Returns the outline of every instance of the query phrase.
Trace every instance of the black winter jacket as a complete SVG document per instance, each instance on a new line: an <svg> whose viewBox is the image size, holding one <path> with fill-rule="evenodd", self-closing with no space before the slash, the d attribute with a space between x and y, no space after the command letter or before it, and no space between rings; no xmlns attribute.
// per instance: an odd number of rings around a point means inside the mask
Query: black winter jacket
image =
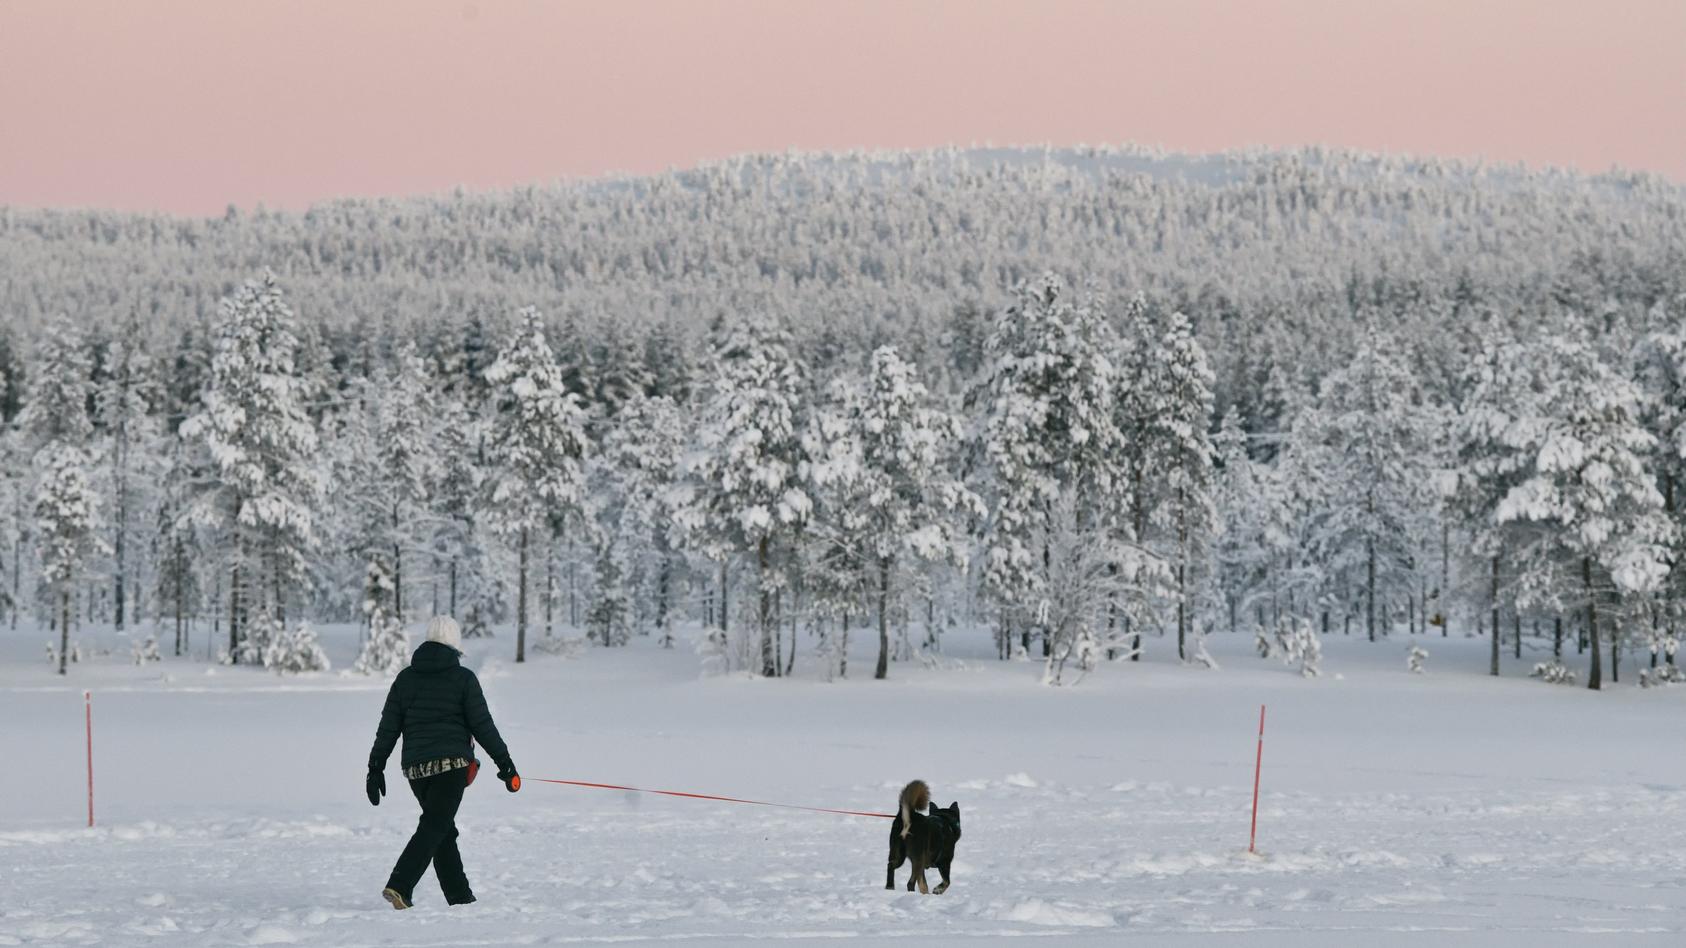
<svg viewBox="0 0 1686 948"><path fill-rule="evenodd" d="M369 762L371 771L382 771L400 736L404 737L401 765L406 768L434 760L471 756L470 737L486 750L500 770L510 769L510 755L491 717L481 685L473 672L461 666L458 651L442 643L426 642L416 649L409 666L400 672L391 686L383 708Z"/></svg>

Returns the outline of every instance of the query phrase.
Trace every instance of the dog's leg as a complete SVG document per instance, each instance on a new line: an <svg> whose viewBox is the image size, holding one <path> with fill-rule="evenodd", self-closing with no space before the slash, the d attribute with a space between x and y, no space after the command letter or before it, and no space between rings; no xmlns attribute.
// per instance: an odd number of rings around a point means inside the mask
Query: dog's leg
<svg viewBox="0 0 1686 948"><path fill-rule="evenodd" d="M910 854L911 869L909 878L906 887L907 891L914 892L919 883L923 868L920 855L918 853Z"/></svg>
<svg viewBox="0 0 1686 948"><path fill-rule="evenodd" d="M925 875L927 868L925 860L925 854L921 853L913 857L912 876L910 880L910 891L916 883L918 891L922 894L930 894L930 892Z"/></svg>
<svg viewBox="0 0 1686 948"><path fill-rule="evenodd" d="M905 848L899 834L899 818L895 827L893 827L890 839L888 858L888 866L885 889L894 891L895 885L894 877L896 871L906 859Z"/></svg>
<svg viewBox="0 0 1686 948"><path fill-rule="evenodd" d="M940 895L947 891L951 882L950 876L951 864L946 861L937 865L942 879L941 883L934 889L934 893Z"/></svg>

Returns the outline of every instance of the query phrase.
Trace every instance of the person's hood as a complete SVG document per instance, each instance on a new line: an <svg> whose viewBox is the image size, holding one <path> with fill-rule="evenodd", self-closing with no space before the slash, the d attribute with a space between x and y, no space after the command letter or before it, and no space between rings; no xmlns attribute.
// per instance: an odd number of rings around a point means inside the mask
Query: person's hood
<svg viewBox="0 0 1686 948"><path fill-rule="evenodd" d="M449 646L439 642L425 642L414 651L409 667L416 672L431 673L446 671L460 666L460 654Z"/></svg>

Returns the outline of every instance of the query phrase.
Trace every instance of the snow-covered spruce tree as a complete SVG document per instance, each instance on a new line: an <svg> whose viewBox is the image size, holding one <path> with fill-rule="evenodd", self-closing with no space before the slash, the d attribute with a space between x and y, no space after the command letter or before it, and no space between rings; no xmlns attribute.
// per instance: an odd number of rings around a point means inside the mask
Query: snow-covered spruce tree
<svg viewBox="0 0 1686 948"><path fill-rule="evenodd" d="M1148 454L1160 460L1160 501L1154 513L1157 531L1164 537L1165 558L1171 565L1176 607L1178 658L1188 660L1186 640L1192 629L1198 635L1197 608L1208 565L1208 552L1217 520L1212 497L1215 489L1214 450L1209 432L1213 407L1213 378L1204 350L1194 337L1190 324L1181 313L1172 313L1154 353L1159 370L1148 377L1158 385L1146 393L1152 421L1145 434L1157 444Z"/></svg>
<svg viewBox="0 0 1686 948"><path fill-rule="evenodd" d="M1660 595L1659 614L1653 617L1656 624L1666 626L1668 631L1658 638L1674 643L1681 627L1686 624L1686 330L1677 328L1653 333L1639 347L1637 375L1645 395L1645 425L1658 441L1653 463L1663 497L1664 508L1674 526L1674 541L1670 555L1672 569ZM1671 308L1659 305L1661 322L1680 326L1686 299L1680 299ZM1674 667L1674 650L1665 650L1669 666Z"/></svg>
<svg viewBox="0 0 1686 948"><path fill-rule="evenodd" d="M425 360L419 356L413 344L405 343L397 353L393 371L379 374L373 397L376 421L375 456L387 508L382 536L389 550L392 576L391 616L402 625L406 615L406 553L425 553L432 488L439 481L439 461L434 440L437 413L434 378Z"/></svg>
<svg viewBox="0 0 1686 948"><path fill-rule="evenodd" d="M1239 413L1232 408L1226 412L1213 443L1217 465L1212 498L1217 518L1212 547L1213 569L1211 580L1217 599L1224 607L1229 630L1233 633L1239 631L1241 620L1265 591L1276 549L1281 546L1280 538L1274 538L1272 528L1278 519L1270 508L1276 500L1269 466L1257 463L1249 456L1246 433L1241 428Z"/></svg>
<svg viewBox="0 0 1686 948"><path fill-rule="evenodd" d="M1389 605L1397 594L1411 595L1413 570L1422 553L1409 545L1417 521L1433 516L1437 500L1435 470L1429 461L1431 432L1428 428L1415 381L1396 359L1396 342L1377 332L1366 333L1352 359L1324 380L1316 406L1303 421L1318 464L1329 474L1312 527L1313 549L1338 587L1362 591L1366 633L1372 642L1380 629L1387 632Z"/></svg>
<svg viewBox="0 0 1686 948"><path fill-rule="evenodd" d="M64 659L69 650L72 597L88 557L101 549L101 542L97 534L96 497L85 475L90 461L83 450L75 445L54 441L37 453L34 464L40 475L35 505L39 551L43 580L56 601L60 633L59 674L66 674Z"/></svg>
<svg viewBox="0 0 1686 948"><path fill-rule="evenodd" d="M1521 554L1524 563L1575 563L1584 592L1591 653L1588 688L1600 689L1603 681L1598 608L1599 600L1650 596L1668 575L1667 552L1674 535L1649 465L1657 440L1640 425L1640 393L1637 385L1616 373L1585 340L1556 335L1537 347L1535 358L1550 368L1541 417L1543 428L1524 448L1524 476L1499 499L1494 514L1495 523L1532 525Z"/></svg>
<svg viewBox="0 0 1686 948"><path fill-rule="evenodd" d="M1055 533L1068 530L1097 540L1111 533L1133 540L1118 493L1120 438L1114 419L1114 368L1107 356L1108 342L1098 300L1073 297L1059 278L1049 275L1017 287L1015 303L1001 314L986 346L987 365L970 397L975 409L975 460L986 476L988 516L983 528L986 589L1001 609L1002 619L1022 629L1021 646L1027 650L1033 630L1042 637L1051 680L1057 667L1075 652L1087 661L1095 651L1074 638L1055 641L1054 634L1092 636L1096 632L1088 623L1068 623L1057 629L1049 627ZM1142 576L1139 547L1121 541L1118 550L1129 549L1131 562L1114 564L1125 576Z"/></svg>
<svg viewBox="0 0 1686 948"><path fill-rule="evenodd" d="M1453 508L1472 540L1471 553L1484 561L1485 590L1491 612L1490 675L1500 675L1499 599L1501 566L1508 550L1516 565L1521 565L1520 551L1532 548L1536 554L1518 582L1518 599L1538 605L1557 605L1556 581L1548 581L1542 571L1552 567L1550 557L1542 558L1526 535L1538 529L1521 520L1501 521L1497 512L1507 496L1531 475L1549 425L1545 400L1550 382L1540 361L1541 350L1523 343L1489 339L1469 367L1464 400L1455 418L1452 435L1456 450Z"/></svg>
<svg viewBox="0 0 1686 948"><path fill-rule="evenodd" d="M430 489L434 518L429 544L434 556L444 564L445 614L461 619L465 638L488 634L492 615L498 604L490 557L489 521L479 503L483 474L479 461L484 427L479 417L462 399L472 397L472 386L458 385L458 391L439 398L434 434L439 462L433 470L437 479Z"/></svg>
<svg viewBox="0 0 1686 948"><path fill-rule="evenodd" d="M162 445L154 408L161 396L152 359L146 347L143 325L134 314L129 315L106 351L103 382L96 392L96 428L103 444L107 474L107 504L112 565L113 622L120 632L127 625L131 594L145 587L138 572L145 560L135 560L132 551L137 545L144 546L144 532L152 525L135 515L157 503L155 491Z"/></svg>
<svg viewBox="0 0 1686 948"><path fill-rule="evenodd" d="M366 569L364 611L368 627L368 635L352 669L355 674L391 676L407 666L410 656L409 640L403 624L393 611L396 591L396 580L378 560L371 560Z"/></svg>
<svg viewBox="0 0 1686 948"><path fill-rule="evenodd" d="M625 553L624 581L631 594L632 618L641 633L656 632L664 648L670 647L680 582L684 580L682 559L677 553L672 535L673 493L686 440L685 420L677 405L668 397L636 397L626 403L605 433L592 495L594 517L600 530L616 529Z"/></svg>
<svg viewBox="0 0 1686 948"><path fill-rule="evenodd" d="M494 389L496 411L486 443L487 461L483 491L485 512L504 538L515 540L518 556L516 662L524 662L528 620L528 577L534 535L542 536L552 517L578 515L583 500L584 484L583 463L587 448L584 413L577 398L566 389L537 309L529 306L517 313L517 326L484 376Z"/></svg>
<svg viewBox="0 0 1686 948"><path fill-rule="evenodd" d="M295 362L299 346L292 313L272 271L244 284L220 305L218 336L199 410L182 424L181 435L204 450L207 470L192 508L196 521L218 528L227 543L222 553L227 573L229 655L237 661L249 618L260 609L272 614L274 627L284 627L287 603L297 597L316 544L316 512L322 492L316 424L305 411L310 391Z"/></svg>
<svg viewBox="0 0 1686 948"><path fill-rule="evenodd" d="M846 574L833 585L866 590L876 601L879 649L874 678L888 677L890 611L903 592L908 561L945 561L964 567L967 551L960 516L986 514L980 499L946 471L947 450L961 439L959 420L929 404L930 396L914 368L888 346L873 351L864 386L843 378L834 386L831 407L820 419L812 450L819 505L812 531L824 562Z"/></svg>
<svg viewBox="0 0 1686 948"><path fill-rule="evenodd" d="M757 573L760 674L772 678L781 670L774 646L774 601L786 580L787 548L812 511L807 458L800 436L803 412L801 371L792 353L788 333L770 318L752 315L724 329L713 352L715 374L693 450L684 462L685 477L675 496L675 522L688 543L722 566L722 574L731 557L753 555Z"/></svg>
<svg viewBox="0 0 1686 948"><path fill-rule="evenodd" d="M18 420L32 451L32 469L35 474L33 511L42 582L52 604L60 634L59 674L66 674L72 599L89 557L101 551L96 495L89 480L91 462L86 449L94 431L87 410L91 394L90 363L81 334L69 320L58 320L42 338L34 351L34 372L28 400Z"/></svg>

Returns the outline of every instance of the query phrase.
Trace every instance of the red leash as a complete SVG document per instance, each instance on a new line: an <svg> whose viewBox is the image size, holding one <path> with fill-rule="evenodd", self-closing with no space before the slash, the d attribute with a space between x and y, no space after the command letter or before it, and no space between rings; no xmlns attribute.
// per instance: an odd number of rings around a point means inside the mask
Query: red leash
<svg viewBox="0 0 1686 948"><path fill-rule="evenodd" d="M715 795L676 791L649 789L590 782L539 778L525 778L538 782L577 787L635 792L690 799L718 801L841 815L888 819L895 819L895 814L837 809L758 801Z"/></svg>

